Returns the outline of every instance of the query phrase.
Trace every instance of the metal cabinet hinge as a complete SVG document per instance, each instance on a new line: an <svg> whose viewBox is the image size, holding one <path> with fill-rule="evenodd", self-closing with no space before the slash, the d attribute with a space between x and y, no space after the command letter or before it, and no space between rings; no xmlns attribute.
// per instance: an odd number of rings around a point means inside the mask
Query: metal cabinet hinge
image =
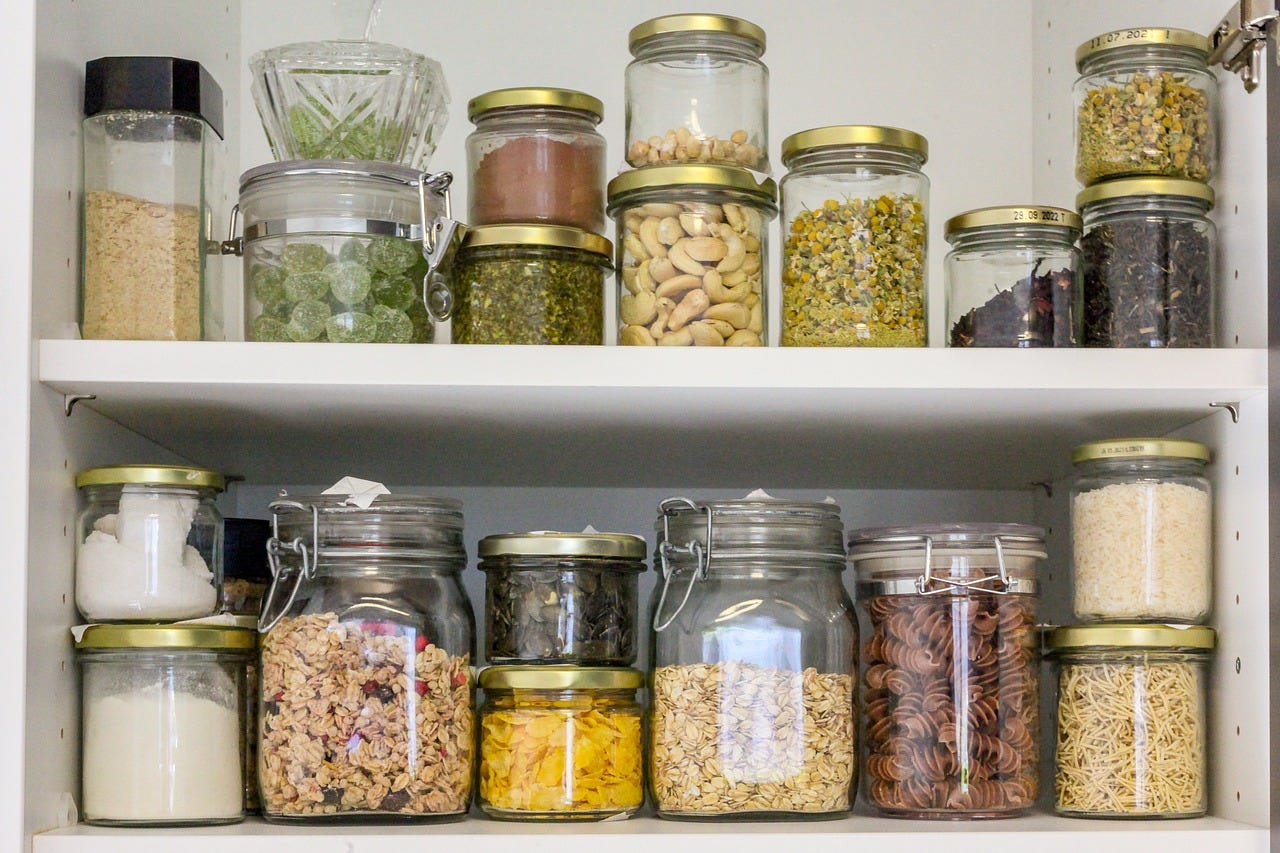
<svg viewBox="0 0 1280 853"><path fill-rule="evenodd" d="M1261 82L1262 58L1268 39L1275 36L1280 12L1277 8L1277 0L1238 0L1222 19L1209 37L1211 42L1210 66L1219 65L1242 77L1247 92L1253 92ZM1280 51L1276 51L1278 64L1280 64Z"/></svg>

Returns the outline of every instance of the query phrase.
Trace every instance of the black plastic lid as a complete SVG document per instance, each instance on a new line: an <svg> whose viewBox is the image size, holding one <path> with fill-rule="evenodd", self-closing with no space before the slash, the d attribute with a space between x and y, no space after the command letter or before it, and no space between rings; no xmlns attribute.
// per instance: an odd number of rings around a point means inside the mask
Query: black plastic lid
<svg viewBox="0 0 1280 853"><path fill-rule="evenodd" d="M224 577L266 583L272 581L267 556L267 542L271 534L271 525L269 521L256 519L226 518L224 532Z"/></svg>
<svg viewBox="0 0 1280 853"><path fill-rule="evenodd" d="M84 102L84 116L89 117L106 111L125 110L148 110L189 113L201 117L222 139L223 135L223 94L220 87L208 71L196 61L171 57L103 57L86 63Z"/></svg>

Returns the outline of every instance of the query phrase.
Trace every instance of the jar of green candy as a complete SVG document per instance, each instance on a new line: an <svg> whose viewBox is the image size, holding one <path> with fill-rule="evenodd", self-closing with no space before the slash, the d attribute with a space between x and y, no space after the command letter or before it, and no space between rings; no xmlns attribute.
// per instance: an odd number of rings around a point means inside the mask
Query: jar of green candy
<svg viewBox="0 0 1280 853"><path fill-rule="evenodd" d="M301 160L272 163L249 170L241 178L239 203L231 221L233 236L238 216L243 218L243 236L227 241L223 251L243 255L245 340L270 342L427 343L433 341L434 323L448 318L453 301L444 277L465 228L450 218L450 173L427 173L394 164L354 161Z"/></svg>

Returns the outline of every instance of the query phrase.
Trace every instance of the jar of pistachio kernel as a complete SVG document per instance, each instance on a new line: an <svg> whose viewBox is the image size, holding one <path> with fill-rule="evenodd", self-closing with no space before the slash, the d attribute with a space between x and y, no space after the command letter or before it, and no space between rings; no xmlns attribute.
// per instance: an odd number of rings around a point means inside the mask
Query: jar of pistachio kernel
<svg viewBox="0 0 1280 853"><path fill-rule="evenodd" d="M609 211L617 225L619 285L619 345L664 346L764 346L766 341L765 298L767 223L776 213L776 185L770 178L758 183L752 172L738 168L704 165L668 165L624 172L608 184Z"/></svg>
<svg viewBox="0 0 1280 853"><path fill-rule="evenodd" d="M926 287L927 214L929 181L920 169L928 158L927 139L913 132L891 127L847 125L818 128L790 135L782 143L782 159L789 171L781 183L784 228L782 318L782 346L925 346L927 342Z"/></svg>
<svg viewBox="0 0 1280 853"><path fill-rule="evenodd" d="M1208 181L1216 171L1216 119L1217 83L1206 62L1211 48L1207 38L1193 31L1165 28L1138 28L1105 33L1079 46L1075 59L1080 76L1073 87L1076 116L1076 177L1084 187L1112 177L1147 175Z"/></svg>

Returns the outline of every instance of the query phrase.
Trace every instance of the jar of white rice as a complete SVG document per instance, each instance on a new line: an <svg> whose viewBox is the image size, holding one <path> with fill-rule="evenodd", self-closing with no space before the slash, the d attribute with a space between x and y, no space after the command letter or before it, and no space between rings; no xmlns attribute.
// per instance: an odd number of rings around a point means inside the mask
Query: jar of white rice
<svg viewBox="0 0 1280 853"><path fill-rule="evenodd" d="M1195 441L1139 438L1098 441L1076 447L1071 456L1078 473L1071 496L1073 559L1073 610L1077 620L1200 623L1207 618L1212 602L1212 493L1204 470L1211 457L1208 448Z"/></svg>

